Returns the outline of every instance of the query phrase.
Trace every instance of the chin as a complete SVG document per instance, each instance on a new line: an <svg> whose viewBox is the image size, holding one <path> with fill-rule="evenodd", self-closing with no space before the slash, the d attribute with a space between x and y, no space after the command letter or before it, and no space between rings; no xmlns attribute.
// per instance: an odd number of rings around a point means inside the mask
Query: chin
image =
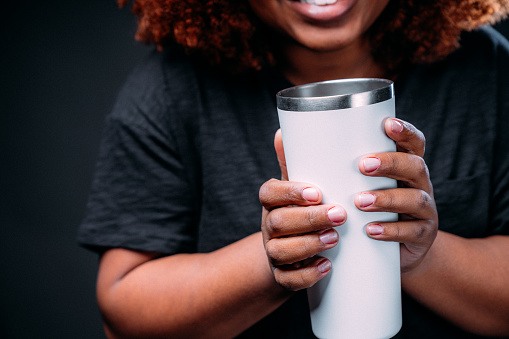
<svg viewBox="0 0 509 339"><path fill-rule="evenodd" d="M342 39L338 37L338 39L309 39L297 41L299 45L313 51L320 52L332 52L341 50L351 45L354 40L350 39Z"/></svg>

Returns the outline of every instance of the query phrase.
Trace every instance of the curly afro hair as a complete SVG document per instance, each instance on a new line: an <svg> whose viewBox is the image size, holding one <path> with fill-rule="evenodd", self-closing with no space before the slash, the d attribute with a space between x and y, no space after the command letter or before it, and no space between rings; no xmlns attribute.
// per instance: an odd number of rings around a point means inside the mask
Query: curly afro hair
<svg viewBox="0 0 509 339"><path fill-rule="evenodd" d="M263 26L252 12L246 0L133 0L132 11L138 19L138 28L136 39L149 44L154 44L160 49L172 41L182 45L189 54L196 55L214 65L228 65L237 69L259 69L272 58ZM506 17L509 12L509 0L390 0L386 8L368 31L374 56L380 62L393 71L409 63L429 63L440 59L458 48L461 31L474 29L486 24L492 24ZM124 6L129 0L117 0L120 7Z"/></svg>

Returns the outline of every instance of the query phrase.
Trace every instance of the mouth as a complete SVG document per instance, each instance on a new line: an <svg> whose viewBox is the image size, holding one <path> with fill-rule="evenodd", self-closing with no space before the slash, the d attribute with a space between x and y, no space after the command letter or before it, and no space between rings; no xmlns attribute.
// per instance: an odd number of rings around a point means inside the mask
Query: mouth
<svg viewBox="0 0 509 339"><path fill-rule="evenodd" d="M341 19L355 4L358 0L290 0L286 3L294 10L307 20L315 22L320 22L325 23Z"/></svg>
<svg viewBox="0 0 509 339"><path fill-rule="evenodd" d="M336 3L340 0L291 0L294 1L299 2L303 4L309 4L313 5L322 6L331 5Z"/></svg>

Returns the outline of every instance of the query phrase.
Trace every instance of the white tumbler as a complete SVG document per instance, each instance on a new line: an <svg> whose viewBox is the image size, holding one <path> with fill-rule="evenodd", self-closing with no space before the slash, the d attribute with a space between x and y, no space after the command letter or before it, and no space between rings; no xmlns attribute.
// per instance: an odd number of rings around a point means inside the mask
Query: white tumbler
<svg viewBox="0 0 509 339"><path fill-rule="evenodd" d="M389 338L397 334L402 325L401 306L400 257L399 243L373 240L366 235L365 224L378 221L397 221L397 214L385 212L363 212L355 207L354 198L356 194L365 191L396 188L396 180L383 177L369 177L360 173L358 165L361 157L365 154L396 151L395 143L384 133L384 119L395 116L395 104L393 82L383 79L349 79L320 82L289 88L277 93L277 104L289 180L311 183L319 187L323 193L323 203L343 205L347 213L347 220L345 224L336 228L340 236L338 245L320 254L332 260L332 270L328 275L308 290L308 295L313 333L319 338L330 339L336 338L361 339Z"/></svg>

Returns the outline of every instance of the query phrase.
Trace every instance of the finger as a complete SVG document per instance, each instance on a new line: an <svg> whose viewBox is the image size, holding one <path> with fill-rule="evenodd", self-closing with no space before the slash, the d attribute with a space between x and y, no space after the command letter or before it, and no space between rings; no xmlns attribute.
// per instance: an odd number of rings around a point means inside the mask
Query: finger
<svg viewBox="0 0 509 339"><path fill-rule="evenodd" d="M397 222L375 223L368 224L366 227L366 231L367 235L374 239L385 241L392 241L401 243L410 244L415 247L419 247L420 245L426 248L434 239L437 233L437 228L432 220L415 220L413 221L401 221Z"/></svg>
<svg viewBox="0 0 509 339"><path fill-rule="evenodd" d="M368 224L366 227L366 232L368 236L376 240L385 241L400 242L401 260L401 272L406 272L418 266L423 259L425 254L429 249L436 237L438 228L436 220L415 220L413 221L402 221L391 223Z"/></svg>
<svg viewBox="0 0 509 339"><path fill-rule="evenodd" d="M417 219L431 219L435 217L435 204L434 200L427 192L418 189L402 188L391 189L367 192L363 192L357 195L354 200L355 205L362 211L371 212L383 211L409 215L411 217Z"/></svg>
<svg viewBox="0 0 509 339"><path fill-rule="evenodd" d="M268 257L271 263L275 266L292 264L313 257L323 251L332 248L337 245L339 238L337 231L333 229L328 229L320 232L310 233L299 236L292 237L274 238L268 241L265 246Z"/></svg>
<svg viewBox="0 0 509 339"><path fill-rule="evenodd" d="M284 151L284 148L282 140L282 134L281 129L278 129L278 130L275 135L274 141L274 145L277 156L281 171L281 176L282 180L288 180L288 176L286 163Z"/></svg>
<svg viewBox="0 0 509 339"><path fill-rule="evenodd" d="M259 198L261 203L268 211L278 207L294 205L306 206L309 205L315 205L321 202L322 198L322 194L319 189L309 184L271 179L262 185L259 191Z"/></svg>
<svg viewBox="0 0 509 339"><path fill-rule="evenodd" d="M367 155L361 158L359 162L359 170L365 175L370 176L391 178L402 182L408 187L418 188L432 194L432 185L429 176L429 171L422 157L415 155L398 152L389 152L387 153L382 153Z"/></svg>
<svg viewBox="0 0 509 339"><path fill-rule="evenodd" d="M328 259L321 257L316 257L304 266L297 269L293 266L279 266L274 268L274 276L279 285L289 290L296 291L313 286L317 282L330 272L332 267L331 263Z"/></svg>
<svg viewBox="0 0 509 339"><path fill-rule="evenodd" d="M398 119L393 118L389 118L385 120L385 130L387 135L396 142L398 151L413 154L422 157L424 156L425 148L425 138L423 133L411 124L405 121Z"/></svg>
<svg viewBox="0 0 509 339"><path fill-rule="evenodd" d="M265 215L262 230L267 239L275 238L320 231L343 224L346 220L346 212L341 206L325 205L317 205L319 206L296 207L284 207L276 209Z"/></svg>

